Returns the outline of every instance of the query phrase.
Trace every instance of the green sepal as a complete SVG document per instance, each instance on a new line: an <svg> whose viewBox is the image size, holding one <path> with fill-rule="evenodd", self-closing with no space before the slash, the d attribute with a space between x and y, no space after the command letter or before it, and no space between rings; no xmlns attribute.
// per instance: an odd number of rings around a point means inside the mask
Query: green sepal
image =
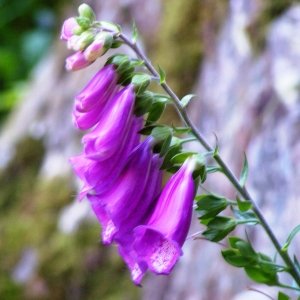
<svg viewBox="0 0 300 300"><path fill-rule="evenodd" d="M148 116L146 122L146 126L151 125L151 124L156 122L161 116L165 108L165 104L161 102L154 102L153 103L150 108L148 112ZM154 97L154 101L155 101L155 95Z"/></svg>
<svg viewBox="0 0 300 300"><path fill-rule="evenodd" d="M112 31L110 32L115 32L119 34L121 34L122 30L120 25L116 23L109 21L102 21L97 24L102 27L105 30Z"/></svg>
<svg viewBox="0 0 300 300"><path fill-rule="evenodd" d="M199 177L202 184L206 179L206 160L204 155L200 153L198 153L193 155L193 159L196 160L197 164L195 169L192 175L193 177L193 179L195 179Z"/></svg>
<svg viewBox="0 0 300 300"><path fill-rule="evenodd" d="M287 252L289 246L292 241L292 240L299 231L300 229L300 225L299 225L295 227L290 234L287 239L285 243L282 248L282 252L283 251Z"/></svg>
<svg viewBox="0 0 300 300"><path fill-rule="evenodd" d="M204 237L213 242L217 242L223 239L224 238L231 232L236 228L236 222L233 218L221 216L216 216L215 218L208 222L207 227L207 228L202 234Z"/></svg>
<svg viewBox="0 0 300 300"><path fill-rule="evenodd" d="M241 212L245 212L252 208L252 204L251 201L243 201L237 196L236 195L236 199L238 206L238 207Z"/></svg>
<svg viewBox="0 0 300 300"><path fill-rule="evenodd" d="M139 95L145 92L151 81L150 77L148 74L142 73L136 73L138 74L134 74L132 78L131 83L135 85L136 87L136 94Z"/></svg>
<svg viewBox="0 0 300 300"><path fill-rule="evenodd" d="M170 136L172 136L172 129L171 131L170 127L164 126L158 126L160 127L155 127L152 131L151 135L157 140L160 141L164 141L166 139Z"/></svg>
<svg viewBox="0 0 300 300"><path fill-rule="evenodd" d="M298 260L296 256L294 255L293 259L294 257L293 261L294 259L294 263L296 267L297 268L299 273L300 273L300 265Z"/></svg>
<svg viewBox="0 0 300 300"><path fill-rule="evenodd" d="M172 103L172 101L170 97L166 95L156 94L154 94L154 103L158 103L157 102L165 104Z"/></svg>
<svg viewBox="0 0 300 300"><path fill-rule="evenodd" d="M181 105L183 108L187 106L187 105L193 97L197 97L198 96L194 94L190 94L185 96L180 100L181 104Z"/></svg>
<svg viewBox="0 0 300 300"><path fill-rule="evenodd" d="M166 155L169 149L172 139L172 134L168 136L163 143L161 148L159 157L162 157Z"/></svg>
<svg viewBox="0 0 300 300"><path fill-rule="evenodd" d="M173 157L171 160L172 163L175 164L183 164L186 159L190 156L196 154L197 154L197 152L185 151L187 152L182 152L174 156Z"/></svg>
<svg viewBox="0 0 300 300"><path fill-rule="evenodd" d="M75 17L76 20L79 26L85 30L89 29L90 27L90 20L88 18L82 17Z"/></svg>
<svg viewBox="0 0 300 300"><path fill-rule="evenodd" d="M123 45L123 42L122 41L114 40L113 41L111 47L113 49L119 48L119 47Z"/></svg>
<svg viewBox="0 0 300 300"><path fill-rule="evenodd" d="M136 96L135 100L135 104L134 113L137 117L144 115L148 111L152 104L153 100L153 95L151 92L147 91L146 90L143 94Z"/></svg>
<svg viewBox="0 0 300 300"><path fill-rule="evenodd" d="M291 300L291 298L287 295L284 293L280 291L278 293L278 300Z"/></svg>
<svg viewBox="0 0 300 300"><path fill-rule="evenodd" d="M239 182L240 182L240 184L243 188L245 185L248 174L248 162L247 157L244 151L244 162L242 171Z"/></svg>
<svg viewBox="0 0 300 300"><path fill-rule="evenodd" d="M166 74L164 70L159 66L161 65L158 65L159 73L160 80L159 83L161 84L165 82Z"/></svg>
<svg viewBox="0 0 300 300"><path fill-rule="evenodd" d="M181 152L182 146L179 139L173 136L172 139L170 146L164 158L161 168L163 170L170 168L173 166L172 160L173 156L174 156Z"/></svg>
<svg viewBox="0 0 300 300"><path fill-rule="evenodd" d="M220 197L216 195L209 194L205 194L203 195L199 195L194 198L197 202L197 207L195 210L201 215L200 219L206 219L214 217L227 208L227 199L224 197Z"/></svg>
<svg viewBox="0 0 300 300"><path fill-rule="evenodd" d="M239 241L237 241L235 242L235 246L242 256L254 259L255 259L257 263L258 261L259 256L258 255L254 250L251 244L243 240Z"/></svg>
<svg viewBox="0 0 300 300"><path fill-rule="evenodd" d="M138 35L138 31L135 23L133 20L133 26L132 24L133 29L133 33L132 40L131 40L133 44L135 44L137 40Z"/></svg>
<svg viewBox="0 0 300 300"><path fill-rule="evenodd" d="M213 155L213 157L216 157L218 154L218 147L219 149L218 142L218 138L216 134L214 133L216 140L216 144L214 148Z"/></svg>
<svg viewBox="0 0 300 300"><path fill-rule="evenodd" d="M153 124L151 125L145 126L137 133L144 135L150 135L152 131L155 127L159 127L162 125L157 124Z"/></svg>
<svg viewBox="0 0 300 300"><path fill-rule="evenodd" d="M175 174L180 168L180 166L172 166L172 167L167 169L166 171L172 174Z"/></svg>
<svg viewBox="0 0 300 300"><path fill-rule="evenodd" d="M278 285L278 277L276 272L272 271L273 272L268 272L264 270L258 265L254 266L248 266L244 268L246 273L247 274L249 278L258 283L263 283L271 286Z"/></svg>

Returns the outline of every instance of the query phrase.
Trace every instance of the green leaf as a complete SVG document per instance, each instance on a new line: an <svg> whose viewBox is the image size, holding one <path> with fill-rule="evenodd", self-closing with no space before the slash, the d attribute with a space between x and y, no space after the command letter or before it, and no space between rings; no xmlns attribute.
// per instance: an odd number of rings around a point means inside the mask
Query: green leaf
<svg viewBox="0 0 300 300"><path fill-rule="evenodd" d="M159 66L161 65L158 65L159 73L160 80L160 84L164 83L165 81L166 76L165 71Z"/></svg>
<svg viewBox="0 0 300 300"><path fill-rule="evenodd" d="M287 239L285 243L282 248L283 249L281 250L286 252L287 251L290 244L292 240L299 231L300 229L300 225L299 225L295 227L290 234Z"/></svg>
<svg viewBox="0 0 300 300"><path fill-rule="evenodd" d="M223 197L219 197L209 194L205 194L207 195L201 195L202 197L197 196L195 199L198 200L197 205L196 211L200 213L201 215L200 219L207 219L215 216L225 209L226 209L227 205L227 199Z"/></svg>
<svg viewBox="0 0 300 300"><path fill-rule="evenodd" d="M119 24L109 21L102 21L99 23L99 27L100 25L101 27L110 31L115 32L119 34L121 34L122 30Z"/></svg>
<svg viewBox="0 0 300 300"><path fill-rule="evenodd" d="M132 43L135 44L137 40L138 35L138 31L135 23L133 20L133 26L132 24L133 30Z"/></svg>
<svg viewBox="0 0 300 300"><path fill-rule="evenodd" d="M174 131L175 132L179 134L182 134L187 133L191 131L191 128L189 127L175 127L173 124L172 127Z"/></svg>
<svg viewBox="0 0 300 300"><path fill-rule="evenodd" d="M223 251L221 251L222 255L226 262L236 267L243 267L250 266L256 263L257 260L255 258L249 257L245 257L238 254L237 251L235 251L231 249Z"/></svg>
<svg viewBox="0 0 300 300"><path fill-rule="evenodd" d="M181 105L182 107L186 107L187 105L193 97L197 97L198 96L194 94L190 94L185 96L181 99Z"/></svg>
<svg viewBox="0 0 300 300"><path fill-rule="evenodd" d="M251 201L243 201L237 196L236 195L236 199L238 206L238 207L241 212L245 212L252 208L252 204Z"/></svg>
<svg viewBox="0 0 300 300"><path fill-rule="evenodd" d="M250 279L251 279L256 282L261 283L263 283L271 286L278 285L278 277L276 272L267 272L264 270L259 266L255 266L253 267L249 266L244 268L246 273Z"/></svg>
<svg viewBox="0 0 300 300"><path fill-rule="evenodd" d="M223 169L218 166L206 166L206 172L209 173L221 172L222 170Z"/></svg>
<svg viewBox="0 0 300 300"><path fill-rule="evenodd" d="M238 220L248 224L249 225L255 225L260 223L260 222L257 217L255 213L253 212L242 212L238 210L235 210L232 206L231 209L234 214L237 218Z"/></svg>
<svg viewBox="0 0 300 300"><path fill-rule="evenodd" d="M294 263L298 270L299 273L300 271L300 265L296 256L294 254Z"/></svg>
<svg viewBox="0 0 300 300"><path fill-rule="evenodd" d="M226 237L229 233L235 229L236 225L236 221L232 218L220 216L215 217L215 218L208 222L207 227L207 229L202 233L204 237L205 237L211 241L216 242L220 241L221 240Z"/></svg>
<svg viewBox="0 0 300 300"><path fill-rule="evenodd" d="M218 155L218 138L216 134L214 133L216 140L216 144L214 149L213 156L214 157Z"/></svg>
<svg viewBox="0 0 300 300"><path fill-rule="evenodd" d="M280 291L279 290L278 296L278 300L290 300L291 298L287 295Z"/></svg>
<svg viewBox="0 0 300 300"><path fill-rule="evenodd" d="M242 256L252 258L258 260L258 255L254 250L252 247L252 245L244 241L237 241L235 245L236 245L237 248Z"/></svg>
<svg viewBox="0 0 300 300"><path fill-rule="evenodd" d="M245 185L246 180L248 175L248 163L247 158L245 152L244 153L244 162L242 171L241 176L239 181L242 187L246 186Z"/></svg>

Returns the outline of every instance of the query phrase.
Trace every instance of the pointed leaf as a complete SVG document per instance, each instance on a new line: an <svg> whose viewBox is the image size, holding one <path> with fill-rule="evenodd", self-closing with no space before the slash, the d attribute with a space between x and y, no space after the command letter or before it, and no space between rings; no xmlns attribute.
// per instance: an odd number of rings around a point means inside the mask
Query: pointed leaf
<svg viewBox="0 0 300 300"><path fill-rule="evenodd" d="M278 280L277 273L275 272L267 272L263 270L258 266L253 267L250 266L246 267L245 266L245 271L249 278L258 283L263 283L271 286L278 285Z"/></svg>
<svg viewBox="0 0 300 300"><path fill-rule="evenodd" d="M238 254L237 251L236 251L229 249L230 250L221 251L222 255L226 262L236 267L243 267L250 266L256 263L256 259L254 258L245 257Z"/></svg>
<svg viewBox="0 0 300 300"><path fill-rule="evenodd" d="M191 98L196 97L198 96L194 94L190 94L185 96L181 99L181 103L182 107L186 107L189 102L190 102Z"/></svg>
<svg viewBox="0 0 300 300"><path fill-rule="evenodd" d="M172 137L171 133L165 140L161 148L159 157L161 157L165 156L169 149L171 143Z"/></svg>
<svg viewBox="0 0 300 300"><path fill-rule="evenodd" d="M165 71L159 66L161 65L158 65L159 73L160 80L160 84L164 83L165 81L166 76Z"/></svg>
<svg viewBox="0 0 300 300"><path fill-rule="evenodd" d="M171 136L172 136L172 132L170 128L166 126L161 126L159 127L155 127L152 131L151 135L159 141L163 141Z"/></svg>
<svg viewBox="0 0 300 300"><path fill-rule="evenodd" d="M292 240L299 231L300 229L300 225L299 225L295 227L290 234L285 243L283 247L282 248L283 251L287 251L290 244Z"/></svg>
<svg viewBox="0 0 300 300"><path fill-rule="evenodd" d="M244 162L242 171L241 176L239 181L242 187L246 186L245 185L246 180L248 175L248 163L247 158L245 152L244 153Z"/></svg>
<svg viewBox="0 0 300 300"><path fill-rule="evenodd" d="M189 127L175 127L173 124L172 126L173 130L177 133L182 134L187 133L191 131L191 128Z"/></svg>
<svg viewBox="0 0 300 300"><path fill-rule="evenodd" d="M150 125L158 120L161 116L164 110L165 106L165 104L160 102L155 102L157 103L153 103L149 110L147 120L146 122L146 126Z"/></svg>
<svg viewBox="0 0 300 300"><path fill-rule="evenodd" d="M138 34L138 33L135 22L133 20L133 26L132 24L133 30L132 43L135 44L137 40Z"/></svg>
<svg viewBox="0 0 300 300"><path fill-rule="evenodd" d="M251 201L243 201L237 196L236 195L236 199L238 206L238 207L241 212L245 212L252 208L252 204Z"/></svg>

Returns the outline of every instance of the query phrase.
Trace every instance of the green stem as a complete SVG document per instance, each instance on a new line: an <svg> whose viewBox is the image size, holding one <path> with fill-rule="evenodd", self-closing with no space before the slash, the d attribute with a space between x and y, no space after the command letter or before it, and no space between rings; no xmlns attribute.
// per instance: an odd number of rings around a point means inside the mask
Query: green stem
<svg viewBox="0 0 300 300"><path fill-rule="evenodd" d="M287 266L290 270L290 273L299 287L300 287L300 273L290 257L286 251L282 251L282 246L273 232L267 221L264 217L260 209L250 195L246 188L241 185L236 177L217 152L214 156L215 161L217 162L222 169L223 172L232 184L242 197L246 200L251 201L252 205L252 209L258 218L261 224L278 252ZM207 151L214 151L214 150L198 130L189 117L185 108L181 104L180 100L177 96L165 81L161 85L166 92L173 100L174 105L179 115L186 126L190 127L193 134ZM159 74L141 50L136 43L132 43L126 36L121 33L119 37L143 60L145 65L148 69L155 77L159 77Z"/></svg>
<svg viewBox="0 0 300 300"><path fill-rule="evenodd" d="M295 287L283 284L279 283L278 282L278 286L284 288L293 290L298 291L300 291L300 289Z"/></svg>

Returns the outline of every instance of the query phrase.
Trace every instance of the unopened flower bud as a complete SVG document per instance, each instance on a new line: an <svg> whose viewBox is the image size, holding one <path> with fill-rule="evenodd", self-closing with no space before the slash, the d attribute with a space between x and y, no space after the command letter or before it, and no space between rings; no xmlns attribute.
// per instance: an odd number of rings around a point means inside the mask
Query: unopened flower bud
<svg viewBox="0 0 300 300"><path fill-rule="evenodd" d="M74 35L73 29L77 27L79 27L75 18L70 18L66 20L65 21L63 24L61 34L61 39L66 41Z"/></svg>
<svg viewBox="0 0 300 300"><path fill-rule="evenodd" d="M83 52L80 51L70 56L66 59L66 69L69 71L73 71L80 70L87 67L88 66L94 62L88 61L86 60L84 56Z"/></svg>
<svg viewBox="0 0 300 300"><path fill-rule="evenodd" d="M111 33L105 32L100 32L96 37L94 41L88 46L84 52L85 58L89 61L93 61L104 54L111 47L113 39L113 35Z"/></svg>
<svg viewBox="0 0 300 300"><path fill-rule="evenodd" d="M79 15L82 17L88 18L92 24L95 21L96 17L94 12L90 6L84 3L80 5L78 9Z"/></svg>
<svg viewBox="0 0 300 300"><path fill-rule="evenodd" d="M92 31L90 30L86 30L80 35L75 45L74 46L74 50L76 51L80 51L84 50L94 41L95 37Z"/></svg>

